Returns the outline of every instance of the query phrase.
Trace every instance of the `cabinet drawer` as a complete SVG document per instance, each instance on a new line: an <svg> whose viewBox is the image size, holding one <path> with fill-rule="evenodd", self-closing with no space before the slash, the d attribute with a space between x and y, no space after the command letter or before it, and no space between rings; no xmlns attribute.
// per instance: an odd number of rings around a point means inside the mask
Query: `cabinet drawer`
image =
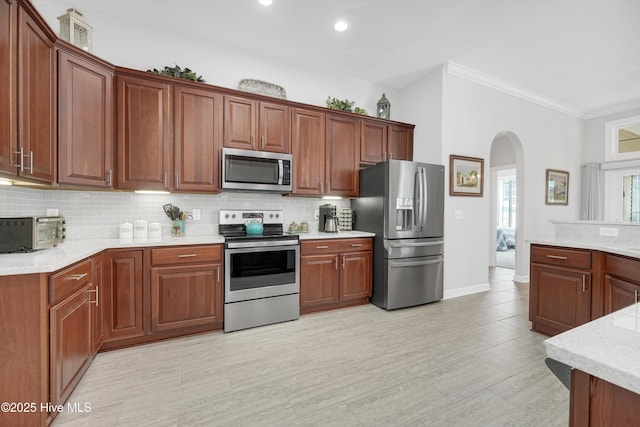
<svg viewBox="0 0 640 427"><path fill-rule="evenodd" d="M591 251L587 250L572 249L547 246L541 246L531 245L531 262L543 264L554 265L584 269L591 269Z"/></svg>
<svg viewBox="0 0 640 427"><path fill-rule="evenodd" d="M607 254L606 257L606 273L610 275L624 279L633 283L640 284L640 260L633 259Z"/></svg>
<svg viewBox="0 0 640 427"><path fill-rule="evenodd" d="M156 248L151 250L151 261L152 265L169 264L177 264L196 263L218 261L222 259L222 250L221 245L209 245L205 246L187 246L164 248Z"/></svg>
<svg viewBox="0 0 640 427"><path fill-rule="evenodd" d="M49 279L49 303L54 304L62 300L73 293L73 292L92 280L92 260L89 259L64 270L51 275Z"/></svg>
<svg viewBox="0 0 640 427"><path fill-rule="evenodd" d="M338 253L358 251L372 251L372 238L356 238L354 239L339 239L311 240L301 242L301 255L308 255L330 253Z"/></svg>

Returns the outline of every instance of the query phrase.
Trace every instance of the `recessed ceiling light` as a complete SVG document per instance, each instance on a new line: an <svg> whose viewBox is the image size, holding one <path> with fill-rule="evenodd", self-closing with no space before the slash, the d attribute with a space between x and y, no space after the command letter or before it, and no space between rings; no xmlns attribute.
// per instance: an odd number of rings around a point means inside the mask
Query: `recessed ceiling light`
<svg viewBox="0 0 640 427"><path fill-rule="evenodd" d="M340 20L341 21L337 21L334 26L334 29L339 32L343 32L347 30L348 28L348 24L346 21Z"/></svg>
<svg viewBox="0 0 640 427"><path fill-rule="evenodd" d="M273 2L273 0L258 0L258 4L259 3L264 6L270 6Z"/></svg>

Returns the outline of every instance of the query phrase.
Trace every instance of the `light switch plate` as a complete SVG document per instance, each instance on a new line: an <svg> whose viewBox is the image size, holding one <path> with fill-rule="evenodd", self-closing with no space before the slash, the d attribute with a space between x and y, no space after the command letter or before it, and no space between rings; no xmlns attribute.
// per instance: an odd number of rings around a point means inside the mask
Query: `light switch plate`
<svg viewBox="0 0 640 427"><path fill-rule="evenodd" d="M455 219L459 220L464 218L464 211L462 210L455 210L454 213L454 219Z"/></svg>

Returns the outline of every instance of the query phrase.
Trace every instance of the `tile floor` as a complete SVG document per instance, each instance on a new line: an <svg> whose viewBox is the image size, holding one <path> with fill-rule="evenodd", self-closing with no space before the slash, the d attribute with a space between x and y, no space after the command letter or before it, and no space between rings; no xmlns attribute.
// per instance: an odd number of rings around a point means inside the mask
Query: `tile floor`
<svg viewBox="0 0 640 427"><path fill-rule="evenodd" d="M491 271L491 291L412 308L387 312L370 305L302 316L300 320L225 334L216 332L99 354L70 398L68 402L91 405L90 413L61 413L54 423L54 427L89 426L302 426L566 426L568 422L568 392L544 365L544 336L531 332L528 320L528 285L511 282L513 271L497 268Z"/></svg>

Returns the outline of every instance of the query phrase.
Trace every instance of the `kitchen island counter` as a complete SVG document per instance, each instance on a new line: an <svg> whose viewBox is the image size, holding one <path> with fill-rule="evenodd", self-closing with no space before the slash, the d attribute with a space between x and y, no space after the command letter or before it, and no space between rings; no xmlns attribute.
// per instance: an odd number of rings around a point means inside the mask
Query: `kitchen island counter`
<svg viewBox="0 0 640 427"><path fill-rule="evenodd" d="M546 348L547 356L586 373L636 393L640 395L640 366L637 359L640 352L640 304L635 304L597 319L548 339L544 343Z"/></svg>
<svg viewBox="0 0 640 427"><path fill-rule="evenodd" d="M129 239L75 239L69 240L55 248L44 249L28 253L0 254L0 276L53 272L107 249L165 246L214 244L224 243L224 238L216 233L215 235L174 237L168 236L157 238Z"/></svg>
<svg viewBox="0 0 640 427"><path fill-rule="evenodd" d="M636 258L640 259L640 242L636 248L624 243L606 242L597 242L582 240L569 240L553 238L540 238L538 239L531 239L527 241L531 244L534 244L552 246L572 248L594 250L614 254Z"/></svg>

